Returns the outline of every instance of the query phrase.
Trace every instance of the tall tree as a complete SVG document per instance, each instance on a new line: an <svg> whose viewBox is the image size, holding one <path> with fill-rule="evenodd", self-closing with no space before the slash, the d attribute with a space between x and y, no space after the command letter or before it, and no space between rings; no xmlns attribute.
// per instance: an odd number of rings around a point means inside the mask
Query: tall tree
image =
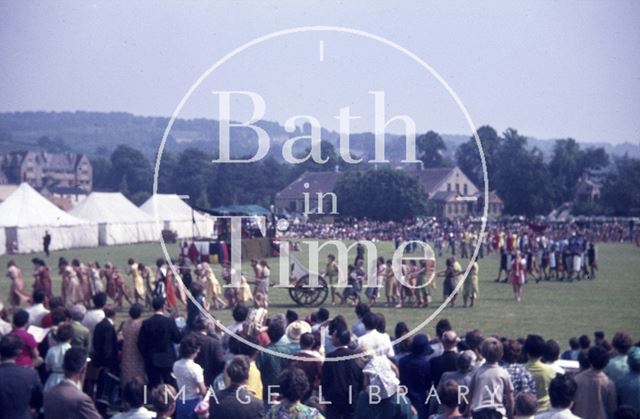
<svg viewBox="0 0 640 419"><path fill-rule="evenodd" d="M435 168L448 166L444 154L446 150L446 145L440 135L433 131L429 131L426 133L421 135L416 138L416 146L418 154L418 158L423 162L425 168Z"/></svg>
<svg viewBox="0 0 640 419"><path fill-rule="evenodd" d="M426 195L421 185L415 177L398 170L388 169L365 171L350 171L341 176L336 185L335 192L338 198L338 213L344 216L365 217L376 220L394 220L398 221L424 214L426 210Z"/></svg>
<svg viewBox="0 0 640 419"><path fill-rule="evenodd" d="M640 216L640 159L633 159L626 157L616 160L616 171L612 173L608 176L602 189L601 204L606 207L611 214L622 216Z"/></svg>
<svg viewBox="0 0 640 419"><path fill-rule="evenodd" d="M121 185L126 185L126 195L130 198L134 193L143 192L150 194L152 190L152 183L153 171L147 158L138 150L126 145L119 145L113 152L110 159L111 163L111 184L114 189L120 189Z"/></svg>
<svg viewBox="0 0 640 419"><path fill-rule="evenodd" d="M531 152L527 148L527 138L518 134L516 129L508 128L504 134L504 140L497 154L497 169L495 173L495 188L497 192L505 202L505 213L520 214L530 216L547 213L552 209L550 198L550 177L541 151L535 147Z"/></svg>
<svg viewBox="0 0 640 419"><path fill-rule="evenodd" d="M495 182L499 166L499 152L503 144L503 140L491 126L486 125L478 128L477 135L481 143L483 153L485 157L489 187L491 190L495 189ZM482 168L480 152L474 137L471 137L467 142L460 145L456 151L456 162L463 172L477 185L481 188L484 186L483 168Z"/></svg>
<svg viewBox="0 0 640 419"><path fill-rule="evenodd" d="M578 179L582 176L590 169L595 169L604 167L608 165L609 159L606 151L602 148L589 148L585 150L581 149L579 144L572 138L557 140L554 146L553 154L549 166L549 171L553 181L554 191L553 195L555 206L564 202L573 200Z"/></svg>

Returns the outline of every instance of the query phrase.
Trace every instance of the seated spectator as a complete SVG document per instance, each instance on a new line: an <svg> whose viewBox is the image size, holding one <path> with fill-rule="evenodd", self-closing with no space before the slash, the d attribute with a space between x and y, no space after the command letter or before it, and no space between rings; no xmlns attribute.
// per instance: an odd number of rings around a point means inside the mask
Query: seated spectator
<svg viewBox="0 0 640 419"><path fill-rule="evenodd" d="M511 339L506 342L504 346L503 365L502 365L508 372L511 378L514 389L514 394L516 395L523 392L531 392L535 393L536 389L536 384L530 372L522 365L517 362L521 358L523 345L518 340Z"/></svg>
<svg viewBox="0 0 640 419"><path fill-rule="evenodd" d="M535 414L537 410L537 399L535 394L530 392L523 392L518 394L515 398L514 403L514 409L515 419L533 419Z"/></svg>
<svg viewBox="0 0 640 419"><path fill-rule="evenodd" d="M65 353L63 365L65 379L49 391L44 398L44 405L45 419L69 419L73 418L94 419L100 419L101 417L90 397L81 391L81 386L86 370L86 366L88 355L85 349L77 347L73 347Z"/></svg>
<svg viewBox="0 0 640 419"><path fill-rule="evenodd" d="M619 403L620 406L625 405L631 406L640 412L640 347L632 347L627 353L627 360L629 372L620 378L615 382Z"/></svg>
<svg viewBox="0 0 640 419"><path fill-rule="evenodd" d="M477 369L472 378L469 390L469 397L470 405L468 409L474 419L501 419L503 416L512 417L513 413L514 400L513 395L513 386L508 372L503 368L498 365L498 361L503 357L503 347L500 341L494 338L486 338L481 345L480 350L486 362Z"/></svg>
<svg viewBox="0 0 640 419"><path fill-rule="evenodd" d="M150 401L156 413L156 419L170 419L175 411L176 405L176 390L173 386L166 384L161 384L152 390L150 396Z"/></svg>
<svg viewBox="0 0 640 419"><path fill-rule="evenodd" d="M556 374L564 374L565 372L563 368L559 366L558 362L560 354L560 347L557 341L552 339L546 341L545 346L545 351L542 358L542 362L548 365L551 365Z"/></svg>
<svg viewBox="0 0 640 419"><path fill-rule="evenodd" d="M579 352L580 352L580 345L577 338L573 337L569 339L569 341L570 349L568 349L562 353L561 358L563 360L577 360Z"/></svg>
<svg viewBox="0 0 640 419"><path fill-rule="evenodd" d="M42 404L43 389L41 381L37 373L34 369L21 367L16 364L16 360L21 353L24 345L23 340L19 337L13 334L4 335L0 340L0 417L15 419L31 419L33 416L32 412L40 408Z"/></svg>
<svg viewBox="0 0 640 419"><path fill-rule="evenodd" d="M29 315L27 311L22 309L14 313L13 318L13 329L11 333L21 339L23 343L22 350L21 352L15 361L17 365L25 367L36 367L42 364L43 361L39 354L36 340L27 330L29 319Z"/></svg>
<svg viewBox="0 0 640 419"><path fill-rule="evenodd" d="M278 390L281 398L279 403L271 407L268 411L266 417L271 419L296 418L317 418L322 417L317 409L311 407L303 404L301 400L308 392L310 387L305 373L298 368L293 367L283 370L278 379Z"/></svg>
<svg viewBox="0 0 640 419"><path fill-rule="evenodd" d="M391 361L385 357L379 356L373 356L363 369L365 380L364 379L365 391L361 392L356 402L354 419L383 419L388 418L407 419L416 417L410 401L405 395L399 395L398 391L400 383L394 372Z"/></svg>
<svg viewBox="0 0 640 419"><path fill-rule="evenodd" d="M255 419L264 418L264 409L262 401L257 398L247 391L246 386L247 380L249 376L249 359L244 356L235 356L226 367L225 372L229 378L231 383L226 389L216 393L216 397L210 398L210 408L209 412L211 418Z"/></svg>
<svg viewBox="0 0 640 419"><path fill-rule="evenodd" d="M388 357L393 357L395 354L389 335L385 333L381 333L377 330L379 321L378 316L374 313L369 312L361 319L366 331L363 335L358 338L358 343L360 347L377 355L384 355Z"/></svg>
<svg viewBox="0 0 640 419"><path fill-rule="evenodd" d="M203 368L194 361L200 350L197 340L190 336L188 336L181 342L179 350L180 359L175 362L173 366L173 373L177 383L177 387L183 395L177 404L176 411L176 419L189 419L193 417L194 410L207 391L204 383Z"/></svg>
<svg viewBox="0 0 640 419"><path fill-rule="evenodd" d="M524 351L530 360L525 364L525 368L530 372L535 382L535 389L538 401L538 412L544 412L550 408L550 403L547 390L550 382L555 376L554 368L549 365L542 363L541 359L545 352L546 348L546 344L543 338L538 335L528 335L525 342Z"/></svg>
<svg viewBox="0 0 640 419"><path fill-rule="evenodd" d="M452 330L444 333L441 339L444 350L442 354L438 356L432 357L429 359L430 365L431 377L434 384L438 384L443 373L457 370L456 363L458 356L457 346L460 340L454 331Z"/></svg>
<svg viewBox="0 0 640 419"><path fill-rule="evenodd" d="M262 351L258 355L256 363L261 373L263 385L263 400L267 399L266 394L269 386L274 386L278 384L278 378L280 374L288 365L288 359ZM296 343L289 343L285 338L285 319L283 315L282 318L276 316L270 321L267 332L271 343L265 347L276 352L291 355L299 351L300 346Z"/></svg>
<svg viewBox="0 0 640 419"><path fill-rule="evenodd" d="M610 359L604 370L604 372L614 383L623 376L629 372L629 367L627 361L627 354L629 350L633 345L632 337L628 333L618 332L614 336L612 343L617 355Z"/></svg>
<svg viewBox="0 0 640 419"><path fill-rule="evenodd" d="M150 411L144 407L145 397L145 383L139 378L134 378L125 384L122 395L123 400L128 408L128 410L124 412L115 415L111 419L149 419L156 418L156 414Z"/></svg>
<svg viewBox="0 0 640 419"><path fill-rule="evenodd" d="M409 354L400 360L399 367L401 384L407 387L407 394L412 404L417 411L420 418L426 418L428 414L427 399L427 395L432 386L433 382L431 374L431 369L428 357L433 351L429 343L428 337L424 334L417 334L412 340Z"/></svg>
<svg viewBox="0 0 640 419"><path fill-rule="evenodd" d="M444 380L438 387L438 394L440 401L440 408L441 412L430 416L430 419L461 419L463 416L460 409L461 409L459 405L460 401L459 392L460 394L460 388L459 384L452 380Z"/></svg>
<svg viewBox="0 0 640 419"><path fill-rule="evenodd" d="M30 307L26 309L29 315L29 324L35 326L42 327L42 319L50 312L45 306L46 292L42 289L37 289L33 292L32 297L33 302Z"/></svg>
<svg viewBox="0 0 640 419"><path fill-rule="evenodd" d="M51 389L64 379L64 373L63 368L64 356L67 350L71 348L71 341L73 337L73 329L71 325L67 324L62 324L57 330L54 337L56 344L47 351L45 359L45 365L49 375L45 384L44 389L45 393Z"/></svg>
<svg viewBox="0 0 640 419"><path fill-rule="evenodd" d="M573 414L570 409L574 400L577 389L577 385L573 378L566 375L558 375L550 382L549 391L551 409L536 416L536 419L578 419L578 417Z"/></svg>
<svg viewBox="0 0 640 419"><path fill-rule="evenodd" d="M592 346L588 352L588 357L591 367L590 369L576 375L575 379L577 386L575 401L572 411L576 415L583 418L604 419L612 418L617 407L617 398L615 386L603 371L608 363L609 359L608 351L600 346Z"/></svg>
<svg viewBox="0 0 640 419"><path fill-rule="evenodd" d="M69 323L73 329L73 337L71 341L71 346L78 346L87 349L89 348L90 330L82 324L86 311L85 305L79 304L75 304L69 311L70 320Z"/></svg>

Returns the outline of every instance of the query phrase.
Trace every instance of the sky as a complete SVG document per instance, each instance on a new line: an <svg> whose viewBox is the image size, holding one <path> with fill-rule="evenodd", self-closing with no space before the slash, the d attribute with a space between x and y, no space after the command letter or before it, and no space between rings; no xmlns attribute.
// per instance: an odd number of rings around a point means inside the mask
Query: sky
<svg viewBox="0 0 640 419"><path fill-rule="evenodd" d="M0 1L0 7L0 112L27 111L122 111L144 116L171 116L193 83L227 53L259 37L294 27L325 26L352 28L382 37L406 49L429 65L459 98L475 126L490 124L500 132L511 126L526 136L550 139L571 137L583 142L640 143L640 1L484 1L480 2L376 1L209 1L95 1ZM386 121L397 115L407 115L421 132L431 129L444 133L468 135L471 126L445 87L419 63L385 43L350 33L324 30L292 33L257 43L234 56L209 75L186 102L178 116L188 118L204 117L218 119L220 108L216 91L247 91L258 93L265 102L264 120L303 122L297 115L312 115L325 128L338 130L338 111L345 107L361 118L352 120L352 131L374 131L374 91L384 91ZM247 95L234 94L231 101L232 119L245 121L256 107ZM396 121L388 126L389 132L402 132L404 123Z"/></svg>

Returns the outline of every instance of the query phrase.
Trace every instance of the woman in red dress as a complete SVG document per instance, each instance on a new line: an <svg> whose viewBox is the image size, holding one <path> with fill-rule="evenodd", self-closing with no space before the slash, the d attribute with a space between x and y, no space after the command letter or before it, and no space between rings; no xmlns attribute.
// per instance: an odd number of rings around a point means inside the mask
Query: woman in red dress
<svg viewBox="0 0 640 419"><path fill-rule="evenodd" d="M510 274L515 298L517 302L520 302L522 297L522 289L525 282L525 271L526 269L524 260L522 258L521 254L518 250L514 259L511 265L511 272Z"/></svg>

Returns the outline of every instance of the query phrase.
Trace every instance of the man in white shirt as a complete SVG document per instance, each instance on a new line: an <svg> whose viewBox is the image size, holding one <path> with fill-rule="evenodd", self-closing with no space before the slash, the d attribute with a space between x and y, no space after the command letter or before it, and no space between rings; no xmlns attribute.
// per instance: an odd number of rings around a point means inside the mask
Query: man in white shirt
<svg viewBox="0 0 640 419"><path fill-rule="evenodd" d="M536 415L536 419L581 419L570 411L577 389L577 385L574 379L566 375L557 374L550 382L548 391L550 398L552 408L545 412Z"/></svg>
<svg viewBox="0 0 640 419"><path fill-rule="evenodd" d="M41 289L38 289L33 292L32 298L33 302L31 306L25 310L29 313L29 325L32 325L40 327L42 326L42 319L50 312L44 305L45 300L46 296L45 291Z"/></svg>
<svg viewBox="0 0 640 419"><path fill-rule="evenodd" d="M98 293L93 296L94 309L88 311L85 315L82 321L82 325L86 327L90 332L89 340L90 352L92 348L92 341L93 333L97 324L101 322L105 318L104 308L107 302L107 295L104 293Z"/></svg>
<svg viewBox="0 0 640 419"><path fill-rule="evenodd" d="M389 335L385 333L381 333L376 329L379 321L377 315L370 312L365 315L362 319L363 324L366 330L365 334L358 338L358 342L359 346L367 350L371 350L377 355L384 355L388 357L393 357L395 354Z"/></svg>

